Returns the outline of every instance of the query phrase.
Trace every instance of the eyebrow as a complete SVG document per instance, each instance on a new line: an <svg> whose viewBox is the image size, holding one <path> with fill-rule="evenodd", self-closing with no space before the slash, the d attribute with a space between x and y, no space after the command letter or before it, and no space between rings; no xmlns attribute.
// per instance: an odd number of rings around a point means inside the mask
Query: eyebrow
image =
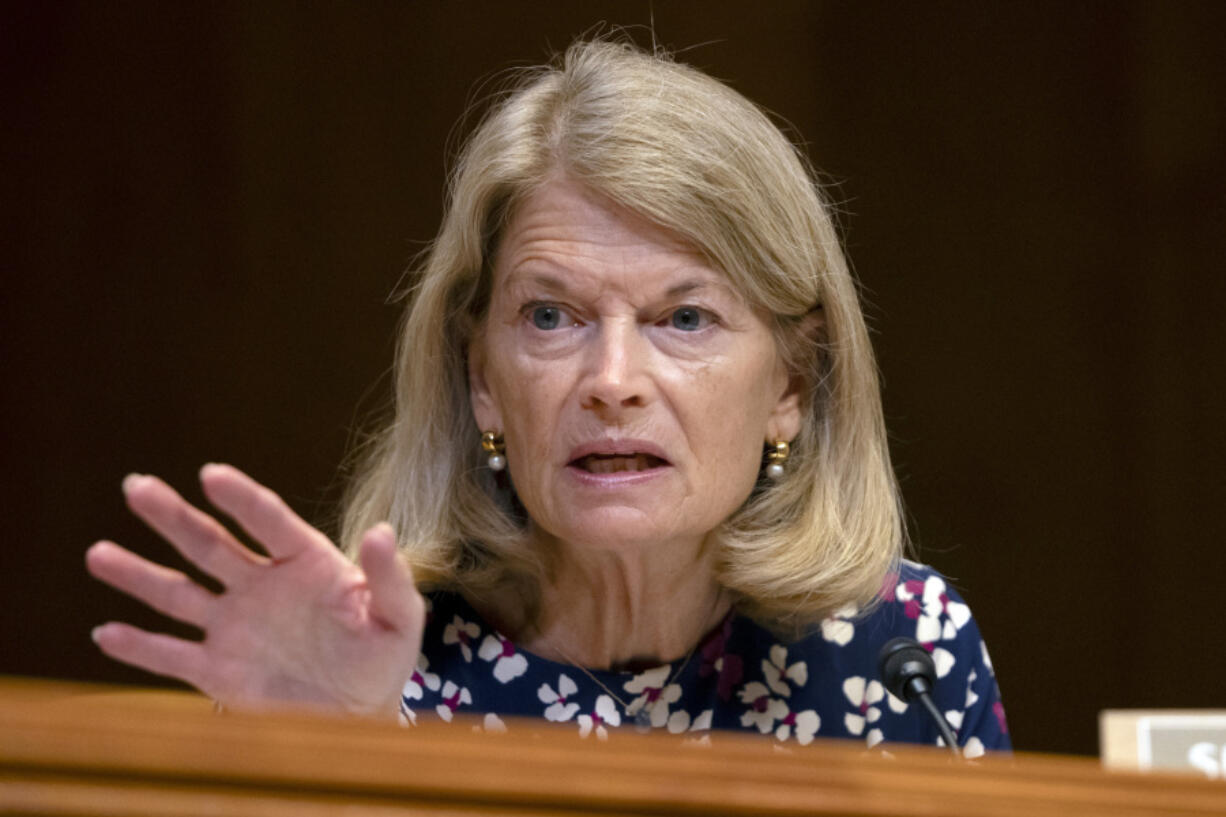
<svg viewBox="0 0 1226 817"><path fill-rule="evenodd" d="M712 282L701 280L687 280L670 287L666 292L666 296L671 298L705 289L713 288L722 289L727 288L720 284L713 284Z"/></svg>
<svg viewBox="0 0 1226 817"><path fill-rule="evenodd" d="M571 288L563 278L545 273L519 274L513 271L503 279L503 288L509 288L519 285L537 286L548 289L567 291Z"/></svg>

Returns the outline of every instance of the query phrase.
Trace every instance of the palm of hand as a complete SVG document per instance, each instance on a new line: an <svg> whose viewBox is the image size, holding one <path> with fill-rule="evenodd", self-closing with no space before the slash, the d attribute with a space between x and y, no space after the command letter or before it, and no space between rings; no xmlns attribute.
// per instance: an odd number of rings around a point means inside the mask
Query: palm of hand
<svg viewBox="0 0 1226 817"><path fill-rule="evenodd" d="M179 572L153 564L107 541L96 544L87 555L88 568L97 577L166 614L203 629L203 642L186 641L111 622L95 631L95 641L113 658L187 681L227 706L258 708L293 705L369 714L394 714L401 687L417 661L425 608L406 567L396 556L393 531L386 525L376 526L363 537L359 567L347 561L325 537L293 514L278 497L232 468L208 465L201 473L206 495L265 546L272 558L261 557L239 543L217 521L190 506L167 485L149 476L124 481L130 507L191 561L224 584L225 592L214 596Z"/></svg>
<svg viewBox="0 0 1226 817"><path fill-rule="evenodd" d="M216 668L213 682L218 688L204 690L217 699L229 701L235 706L258 706L272 701L324 705L337 704L351 712L371 712L385 708L389 691L397 691L411 673L416 656L413 640L378 617L371 609L370 593L362 571L335 554L313 551L270 566L243 587L226 589L233 601L206 624L205 651ZM265 627L251 627L253 621L264 622Z"/></svg>

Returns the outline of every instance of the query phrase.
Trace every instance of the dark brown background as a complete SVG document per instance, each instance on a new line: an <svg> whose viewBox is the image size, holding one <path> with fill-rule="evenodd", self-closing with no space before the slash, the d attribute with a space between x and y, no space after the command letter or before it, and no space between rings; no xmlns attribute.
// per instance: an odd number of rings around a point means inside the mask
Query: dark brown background
<svg viewBox="0 0 1226 817"><path fill-rule="evenodd" d="M922 557L955 578L987 632L1020 749L1096 752L1095 713L1103 707L1223 705L1224 486L1223 408L1226 124L1220 6L1213 4L670 3L654 4L657 39L793 123L830 179L876 333L894 448ZM145 610L86 579L80 558L89 541L107 535L167 561L172 553L125 514L117 486L126 471L158 472L198 499L193 472L205 460L233 461L279 489L310 519L328 525L341 482L338 465L356 428L384 402L397 309L385 299L438 220L448 136L483 78L508 65L535 62L596 23L647 24L653 11L642 3L238 4L24 4L6 9L0 35L3 87L3 367L4 533L0 672L118 681L148 680L99 656L87 639L90 626L114 616L153 624Z"/></svg>

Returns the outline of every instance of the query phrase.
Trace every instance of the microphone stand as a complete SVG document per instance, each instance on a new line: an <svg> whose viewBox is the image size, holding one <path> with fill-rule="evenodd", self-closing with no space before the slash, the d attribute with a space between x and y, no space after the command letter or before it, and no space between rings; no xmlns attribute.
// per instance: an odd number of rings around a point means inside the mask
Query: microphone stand
<svg viewBox="0 0 1226 817"><path fill-rule="evenodd" d="M936 682L935 665L929 653L916 640L906 637L897 637L884 644L879 654L879 671L883 682L891 694L909 703L918 700L936 725L945 743L956 758L962 758L955 733L932 699L931 694Z"/></svg>

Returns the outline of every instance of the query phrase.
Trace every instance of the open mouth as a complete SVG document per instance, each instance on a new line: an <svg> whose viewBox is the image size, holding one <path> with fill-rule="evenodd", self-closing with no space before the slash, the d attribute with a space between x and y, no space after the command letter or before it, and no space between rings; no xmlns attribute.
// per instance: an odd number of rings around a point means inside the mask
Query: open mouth
<svg viewBox="0 0 1226 817"><path fill-rule="evenodd" d="M654 455L641 453L631 454L590 454L579 458L569 463L574 467L593 474L606 474L624 472L639 472L661 467L667 465L666 461Z"/></svg>

